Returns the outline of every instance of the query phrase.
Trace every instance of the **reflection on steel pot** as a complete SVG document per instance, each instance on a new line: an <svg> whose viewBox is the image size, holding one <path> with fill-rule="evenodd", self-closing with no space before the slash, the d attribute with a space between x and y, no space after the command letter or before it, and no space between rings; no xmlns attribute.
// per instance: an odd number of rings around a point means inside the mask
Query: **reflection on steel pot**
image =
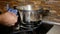
<svg viewBox="0 0 60 34"><path fill-rule="evenodd" d="M39 21L40 19L40 15L39 11L32 11L34 10L30 11L32 10L27 11L29 10L24 10L23 13L23 20L28 22L33 21Z"/></svg>

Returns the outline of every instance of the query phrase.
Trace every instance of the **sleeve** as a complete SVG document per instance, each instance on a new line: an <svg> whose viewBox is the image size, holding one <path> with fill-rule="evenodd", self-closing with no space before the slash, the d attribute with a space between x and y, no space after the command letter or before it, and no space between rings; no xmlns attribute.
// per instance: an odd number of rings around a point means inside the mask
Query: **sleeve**
<svg viewBox="0 0 60 34"><path fill-rule="evenodd" d="M8 12L11 12L12 10L13 9L9 9Z"/></svg>

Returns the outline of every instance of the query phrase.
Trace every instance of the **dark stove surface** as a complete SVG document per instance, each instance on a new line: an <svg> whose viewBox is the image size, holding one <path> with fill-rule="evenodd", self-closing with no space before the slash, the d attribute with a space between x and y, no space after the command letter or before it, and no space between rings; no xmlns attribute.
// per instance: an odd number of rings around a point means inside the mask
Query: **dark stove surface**
<svg viewBox="0 0 60 34"><path fill-rule="evenodd" d="M17 33L11 33L14 34L46 34L53 26L53 25L42 23L40 26L32 31L27 31L29 30L25 31L27 30L18 31Z"/></svg>

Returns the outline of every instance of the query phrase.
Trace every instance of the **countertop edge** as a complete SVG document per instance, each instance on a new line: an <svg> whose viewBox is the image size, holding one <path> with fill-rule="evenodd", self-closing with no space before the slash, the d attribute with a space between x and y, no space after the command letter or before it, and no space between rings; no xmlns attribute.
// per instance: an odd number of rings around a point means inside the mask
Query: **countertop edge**
<svg viewBox="0 0 60 34"><path fill-rule="evenodd" d="M43 23L51 24L56 25L60 25L60 23L49 21L42 20Z"/></svg>

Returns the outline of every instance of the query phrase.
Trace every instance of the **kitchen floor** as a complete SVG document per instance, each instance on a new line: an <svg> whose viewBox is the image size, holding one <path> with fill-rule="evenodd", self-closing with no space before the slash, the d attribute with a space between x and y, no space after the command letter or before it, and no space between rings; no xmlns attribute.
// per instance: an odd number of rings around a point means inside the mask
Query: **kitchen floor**
<svg viewBox="0 0 60 34"><path fill-rule="evenodd" d="M54 25L51 29L47 34L60 34L60 26Z"/></svg>

